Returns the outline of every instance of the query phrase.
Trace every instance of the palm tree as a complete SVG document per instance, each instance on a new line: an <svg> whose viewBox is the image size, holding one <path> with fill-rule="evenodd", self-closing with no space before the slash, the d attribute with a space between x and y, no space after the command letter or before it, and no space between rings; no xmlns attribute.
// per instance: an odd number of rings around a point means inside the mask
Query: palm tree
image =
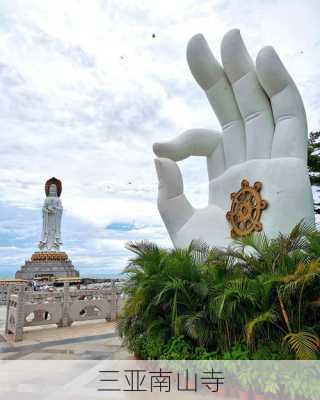
<svg viewBox="0 0 320 400"><path fill-rule="evenodd" d="M194 348L199 347L222 354L231 350L233 346L246 343L251 352L255 352L260 346L275 343L279 346L288 347L299 358L316 358L319 348L319 327L320 234L312 228L300 222L288 235L280 235L275 239L270 239L261 233L237 239L234 244L227 249L210 248L205 244L194 240L187 249L163 249L149 242L129 243L126 247L135 254L124 272L128 277L126 288L128 298L119 321L119 329L131 349L151 335L166 344L171 338L181 336Z"/></svg>
<svg viewBox="0 0 320 400"><path fill-rule="evenodd" d="M269 308L264 308L246 325L247 341L250 342L257 326L270 324L278 328L278 332L286 333L282 341L288 344L291 349L296 352L298 358L315 358L319 347L319 339L316 333L300 329L305 329L303 318L307 316L308 297L313 295L312 287L314 283L319 289L320 267L320 261L314 259L318 247L314 239L320 235L311 227L299 222L287 236L280 234L277 239L270 240L263 233L249 236L237 240L238 248L229 251L229 255L246 263L252 273L260 279L269 290L275 290L277 302L269 304ZM305 297L305 290L308 286L309 292Z"/></svg>

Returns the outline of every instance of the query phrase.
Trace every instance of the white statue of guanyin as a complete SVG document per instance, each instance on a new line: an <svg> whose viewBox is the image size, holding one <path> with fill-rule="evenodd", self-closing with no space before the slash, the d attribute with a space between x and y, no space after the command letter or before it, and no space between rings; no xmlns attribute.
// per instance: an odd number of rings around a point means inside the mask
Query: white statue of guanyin
<svg viewBox="0 0 320 400"><path fill-rule="evenodd" d="M51 252L60 251L60 246L62 245L61 236L61 221L63 209L62 204L60 198L62 187L61 181L53 177L46 182L45 186L46 198L42 209L43 221L43 225L42 230L41 239L38 246L41 251L49 251Z"/></svg>

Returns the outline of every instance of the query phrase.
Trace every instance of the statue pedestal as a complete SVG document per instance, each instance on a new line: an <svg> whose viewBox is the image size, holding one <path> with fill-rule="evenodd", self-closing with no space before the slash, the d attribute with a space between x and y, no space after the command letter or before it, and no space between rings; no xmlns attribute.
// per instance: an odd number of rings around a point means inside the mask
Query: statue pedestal
<svg viewBox="0 0 320 400"><path fill-rule="evenodd" d="M53 252L47 251L45 252L36 252L32 255L31 260L27 260L21 268L15 275L16 279L32 279L36 277L46 276L67 277L78 277L79 273L74 267L71 260L70 260L65 252Z"/></svg>

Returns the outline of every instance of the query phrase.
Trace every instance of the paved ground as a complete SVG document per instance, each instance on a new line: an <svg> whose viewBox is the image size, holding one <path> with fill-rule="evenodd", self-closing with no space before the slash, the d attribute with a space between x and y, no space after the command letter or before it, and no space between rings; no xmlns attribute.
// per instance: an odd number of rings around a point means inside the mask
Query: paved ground
<svg viewBox="0 0 320 400"><path fill-rule="evenodd" d="M89 321L76 323L67 328L58 328L54 325L45 327L35 327L25 328L23 341L15 343L8 343L1 336L4 332L5 318L5 306L0 306L0 355L0 360L33 360L31 359L44 360L113 360L115 359L122 360L130 358L130 354L126 350L121 344L121 341L117 334L115 324L110 322L100 321Z"/></svg>
<svg viewBox="0 0 320 400"><path fill-rule="evenodd" d="M155 390L151 393L150 386L149 371L159 371L159 367L137 361L95 361L91 360L81 361L60 360L56 361L20 361L0 361L0 399L7 400L102 400L110 399L115 400L127 399L132 400L192 400L217 399L211 391L206 397L204 392L198 393L182 391L178 392L173 382L170 392ZM137 384L136 380L132 380L132 390L127 391L129 386L124 377L125 370L131 382L129 371L136 372L140 370L146 375L144 384L147 391L135 391ZM116 375L108 375L108 373L116 373ZM115 381L111 381L109 377L113 377Z"/></svg>

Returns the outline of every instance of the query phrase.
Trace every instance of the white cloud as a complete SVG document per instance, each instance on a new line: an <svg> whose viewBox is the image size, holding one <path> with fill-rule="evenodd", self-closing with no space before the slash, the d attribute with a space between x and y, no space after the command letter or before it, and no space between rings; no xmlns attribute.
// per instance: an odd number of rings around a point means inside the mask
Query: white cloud
<svg viewBox="0 0 320 400"><path fill-rule="evenodd" d="M150 0L77 1L73 0L29 0L2 0L0 7L0 115L1 129L0 160L0 201L16 210L9 219L2 213L0 217L0 234L12 222L10 243L20 249L25 238L25 247L19 252L9 246L0 248L0 253L8 268L16 269L28 255L38 239L44 181L53 175L63 180L64 228L65 248L83 270L122 269L129 254L122 246L128 240L150 239L167 246L170 242L156 208L157 180L153 165L152 142L169 138L185 129L194 127L219 128L218 123L201 91L192 78L185 59L185 50L188 39L195 33L204 32L218 58L220 42L225 30L239 27L253 57L266 44L274 45L297 82L306 104L310 129L319 129L319 75L320 43L318 37L319 3L315 0L305 3L298 1L275 1ZM199 206L207 202L205 160L188 160L182 163L187 193ZM104 229L112 222L133 223L138 229L119 233ZM28 214L28 224L20 223Z"/></svg>

